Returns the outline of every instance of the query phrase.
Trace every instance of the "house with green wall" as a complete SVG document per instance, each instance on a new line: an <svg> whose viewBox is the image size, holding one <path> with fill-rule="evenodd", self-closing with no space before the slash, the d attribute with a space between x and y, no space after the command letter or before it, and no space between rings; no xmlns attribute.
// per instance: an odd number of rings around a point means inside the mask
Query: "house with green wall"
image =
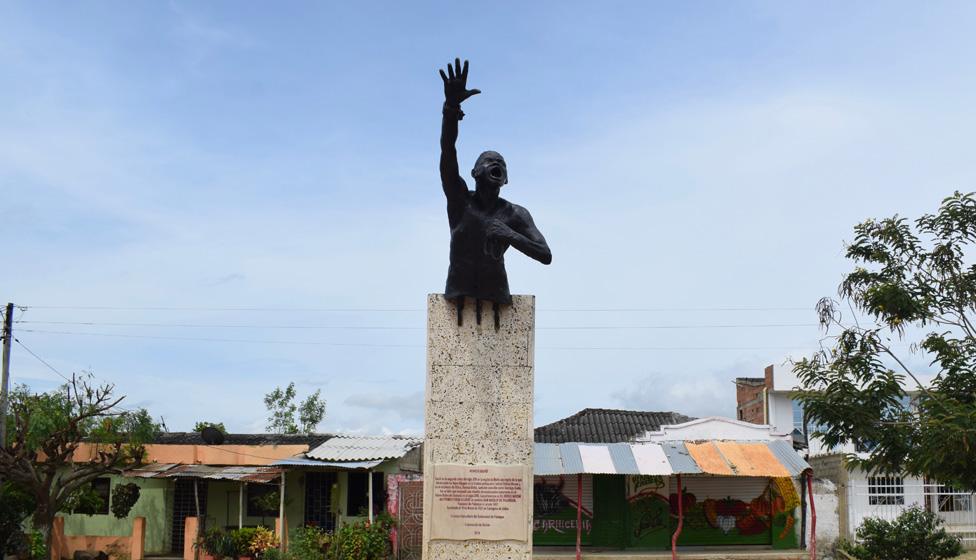
<svg viewBox="0 0 976 560"><path fill-rule="evenodd" d="M58 554L70 557L74 550L118 541L125 550L137 519L145 519L143 550L146 556L183 556L187 537L185 530L187 517L202 519L204 529L264 526L280 532L279 518L284 518L286 534L303 525L315 525L328 529L370 517L386 510L388 477L400 472L402 459L421 444L420 439L397 436L289 435L269 434L227 434L219 443L205 441L198 433L165 433L146 449L146 464L139 468L94 480L93 489L103 497L101 509L62 516L63 534L69 545ZM136 484L141 496L126 518L118 519L110 514L111 489L120 484Z"/></svg>

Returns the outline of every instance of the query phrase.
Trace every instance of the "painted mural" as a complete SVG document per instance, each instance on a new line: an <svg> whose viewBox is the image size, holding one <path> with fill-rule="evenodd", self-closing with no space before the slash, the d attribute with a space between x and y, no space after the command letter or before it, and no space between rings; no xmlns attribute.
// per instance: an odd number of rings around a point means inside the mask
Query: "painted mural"
<svg viewBox="0 0 976 560"><path fill-rule="evenodd" d="M533 542L538 545L575 545L577 530L577 476L557 476L535 477L533 497L534 501ZM591 476L583 476L584 490L582 503L581 544L590 544L593 527L592 482Z"/></svg>
<svg viewBox="0 0 976 560"><path fill-rule="evenodd" d="M628 545L637 548L667 548L678 521L679 499L684 520L681 534L678 543L684 545L712 545L771 544L776 548L796 547L795 509L799 504L799 498L790 478L767 479L764 484L740 484L731 478L714 485L715 479L686 478L679 498L677 488L669 488L668 479L662 477L628 476L627 497L630 518Z"/></svg>
<svg viewBox="0 0 976 560"><path fill-rule="evenodd" d="M641 548L663 548L669 541L672 530L670 516L670 501L667 495L668 481L664 476L628 476L627 481L627 491L626 496L631 523L628 538L630 546Z"/></svg>

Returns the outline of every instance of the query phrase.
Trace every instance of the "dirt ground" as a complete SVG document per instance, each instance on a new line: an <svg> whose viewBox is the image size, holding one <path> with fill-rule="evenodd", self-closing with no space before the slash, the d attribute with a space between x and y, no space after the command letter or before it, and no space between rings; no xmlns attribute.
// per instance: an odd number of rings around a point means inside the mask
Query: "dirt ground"
<svg viewBox="0 0 976 560"><path fill-rule="evenodd" d="M965 553L961 556L956 558L959 560L976 560L976 551L970 551L966 553Z"/></svg>

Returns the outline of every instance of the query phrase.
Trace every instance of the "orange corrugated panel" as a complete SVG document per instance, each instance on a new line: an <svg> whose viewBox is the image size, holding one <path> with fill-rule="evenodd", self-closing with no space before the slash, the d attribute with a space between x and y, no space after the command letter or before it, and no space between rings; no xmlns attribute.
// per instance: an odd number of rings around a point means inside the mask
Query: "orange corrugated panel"
<svg viewBox="0 0 976 560"><path fill-rule="evenodd" d="M741 476L776 477L791 477L789 470L783 466L768 447L763 443L745 443L726 441L718 441L715 445L728 462L734 467L735 474Z"/></svg>
<svg viewBox="0 0 976 560"><path fill-rule="evenodd" d="M696 443L686 442L685 446L691 456L697 464L703 473L717 475L730 475L734 474L727 463L725 459L713 442L709 441L702 443Z"/></svg>

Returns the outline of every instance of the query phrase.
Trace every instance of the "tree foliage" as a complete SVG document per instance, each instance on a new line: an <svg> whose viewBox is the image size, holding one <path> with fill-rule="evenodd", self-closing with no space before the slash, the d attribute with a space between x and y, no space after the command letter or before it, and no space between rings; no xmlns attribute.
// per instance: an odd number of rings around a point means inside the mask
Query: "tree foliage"
<svg viewBox="0 0 976 560"><path fill-rule="evenodd" d="M195 423L193 431L196 432L201 432L205 429L209 427L215 428L223 434L227 434L227 430L222 422L199 421Z"/></svg>
<svg viewBox="0 0 976 560"><path fill-rule="evenodd" d="M882 220L868 220L855 227L855 237L845 253L857 266L840 282L839 297L850 306L853 316L845 320L839 301L824 298L818 305L821 323L828 335L820 352L795 364L802 391L800 397L809 420L828 447L852 442L873 450L865 460L851 455L849 464L877 472L898 472L929 477L970 490L976 490L976 323L976 271L970 251L976 239L976 197L958 192L944 200L936 214L927 214L911 222L898 216ZM910 364L927 361L928 367L918 371ZM912 356L898 351L905 341Z"/></svg>
<svg viewBox="0 0 976 560"><path fill-rule="evenodd" d="M857 544L847 543L842 547L848 554L859 560L873 560L883 558L887 560L942 560L959 556L964 551L959 538L948 534L942 526L944 522L934 513L914 506L905 510L893 521L872 517L865 518L857 533Z"/></svg>
<svg viewBox="0 0 976 560"><path fill-rule="evenodd" d="M95 385L89 373L83 376L73 375L69 382L55 390L45 393L33 393L27 386L19 385L10 393L8 421L8 441L0 449L0 478L17 486L34 501L33 524L43 532L50 546L50 530L55 514L85 506L90 499L89 490L94 479L141 463L144 455L143 444L154 439L160 428L144 408L131 411L119 408L124 397L114 396L114 386L110 384Z"/></svg>
<svg viewBox="0 0 976 560"><path fill-rule="evenodd" d="M295 385L293 381L284 389L277 387L271 392L265 395L264 402L268 411L267 429L272 432L284 434L313 433L324 417L326 405L325 400L321 398L321 391L317 390L299 404L295 404L296 394ZM299 415L296 421L296 411Z"/></svg>

